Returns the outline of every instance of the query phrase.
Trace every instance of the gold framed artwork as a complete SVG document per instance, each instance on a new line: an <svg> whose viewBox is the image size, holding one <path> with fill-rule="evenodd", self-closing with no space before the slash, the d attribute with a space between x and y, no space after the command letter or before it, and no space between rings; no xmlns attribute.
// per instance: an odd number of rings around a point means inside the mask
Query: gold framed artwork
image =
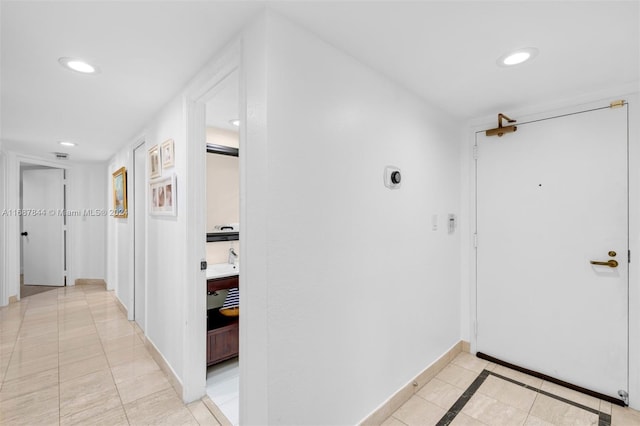
<svg viewBox="0 0 640 426"><path fill-rule="evenodd" d="M150 177L151 179L160 177L162 173L161 166L160 155L160 151L158 145L156 145L149 149L148 153L149 163Z"/></svg>
<svg viewBox="0 0 640 426"><path fill-rule="evenodd" d="M163 169L170 168L174 166L174 139L169 139L161 144L161 151L162 167Z"/></svg>
<svg viewBox="0 0 640 426"><path fill-rule="evenodd" d="M127 203L126 176L126 167L122 167L113 173L113 215L117 218L128 218Z"/></svg>
<svg viewBox="0 0 640 426"><path fill-rule="evenodd" d="M177 212L177 198L176 177L174 173L173 175L169 176L150 182L149 186L150 198L150 213L154 215L176 216Z"/></svg>

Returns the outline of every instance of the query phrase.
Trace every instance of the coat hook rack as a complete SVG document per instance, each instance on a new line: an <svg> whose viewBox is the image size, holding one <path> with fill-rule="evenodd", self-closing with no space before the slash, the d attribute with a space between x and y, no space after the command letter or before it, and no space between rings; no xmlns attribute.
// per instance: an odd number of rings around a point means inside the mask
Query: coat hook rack
<svg viewBox="0 0 640 426"><path fill-rule="evenodd" d="M486 136L492 136L496 135L500 137L507 133L511 133L517 131L517 126L513 125L503 127L503 120L505 120L509 123L515 123L517 120L511 119L502 113L498 113L498 127L491 129L485 131Z"/></svg>

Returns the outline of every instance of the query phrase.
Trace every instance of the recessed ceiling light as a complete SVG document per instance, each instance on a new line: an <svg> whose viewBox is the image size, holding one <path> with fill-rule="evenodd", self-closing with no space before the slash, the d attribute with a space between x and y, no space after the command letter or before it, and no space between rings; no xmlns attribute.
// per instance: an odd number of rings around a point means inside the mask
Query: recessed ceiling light
<svg viewBox="0 0 640 426"><path fill-rule="evenodd" d="M63 146L73 147L77 145L78 144L68 141L60 141L59 144Z"/></svg>
<svg viewBox="0 0 640 426"><path fill-rule="evenodd" d="M229 121L231 124L237 127L241 126L240 125L240 120L238 119L233 119Z"/></svg>
<svg viewBox="0 0 640 426"><path fill-rule="evenodd" d="M62 57L57 60L64 67L77 72L85 74L94 74L100 72L97 66L92 65L81 59L75 58L66 57Z"/></svg>
<svg viewBox="0 0 640 426"><path fill-rule="evenodd" d="M516 65L521 64L532 59L536 57L538 53L538 49L531 47L526 47L528 48L523 48L513 51L501 56L497 61L498 66L507 67Z"/></svg>

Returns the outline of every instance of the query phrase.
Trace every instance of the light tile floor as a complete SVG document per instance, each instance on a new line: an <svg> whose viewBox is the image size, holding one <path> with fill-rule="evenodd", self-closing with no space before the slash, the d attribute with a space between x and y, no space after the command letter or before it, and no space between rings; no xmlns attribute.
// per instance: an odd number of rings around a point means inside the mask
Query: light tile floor
<svg viewBox="0 0 640 426"><path fill-rule="evenodd" d="M585 425L606 426L610 415L611 426L625 426L640 425L640 412L618 406L522 373L485 361L467 353L461 353L433 379L418 391L383 423L384 426L420 425L509 425L541 426L556 425ZM464 405L456 409L452 409L462 395L481 375L486 378ZM548 394L574 402L569 404ZM513 383L513 381L529 386L529 388ZM538 392L532 388L543 391Z"/></svg>
<svg viewBox="0 0 640 426"><path fill-rule="evenodd" d="M0 309L0 424L69 425L101 424L108 425L177 424L208 425L229 424L222 416L219 423L212 414L217 408L209 409L210 402L199 401L185 406L145 347L143 337L119 309L112 293L104 290L104 284L87 284L58 289L24 298L19 302ZM611 426L640 425L640 413L605 402L477 358L463 352L385 421L383 425L434 425L441 421L467 388L483 373L487 378L449 424L455 425L598 425L598 412L611 415ZM222 370L211 391L233 404L232 389L225 379L237 380L237 371L232 367ZM538 392L513 383L508 378L542 391ZM544 393L574 401L573 406ZM236 424L238 419L229 414L231 423Z"/></svg>
<svg viewBox="0 0 640 426"><path fill-rule="evenodd" d="M232 425L236 426L239 425L239 362L237 357L212 366L207 369L206 393L213 402L223 413Z"/></svg>
<svg viewBox="0 0 640 426"><path fill-rule="evenodd" d="M184 404L145 347L143 337L118 307L112 292L106 291L102 282L60 288L24 298L19 302L0 309L0 424L69 425L77 424L132 425L152 424L219 425L203 401Z"/></svg>

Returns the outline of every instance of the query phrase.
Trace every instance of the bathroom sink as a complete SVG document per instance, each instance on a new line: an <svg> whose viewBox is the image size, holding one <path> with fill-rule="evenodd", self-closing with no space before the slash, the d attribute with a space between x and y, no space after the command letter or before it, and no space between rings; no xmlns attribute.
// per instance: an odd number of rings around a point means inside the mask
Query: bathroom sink
<svg viewBox="0 0 640 426"><path fill-rule="evenodd" d="M219 278L237 275L239 274L239 264L219 263L221 264L212 264L207 266L206 273L206 278L208 279Z"/></svg>

